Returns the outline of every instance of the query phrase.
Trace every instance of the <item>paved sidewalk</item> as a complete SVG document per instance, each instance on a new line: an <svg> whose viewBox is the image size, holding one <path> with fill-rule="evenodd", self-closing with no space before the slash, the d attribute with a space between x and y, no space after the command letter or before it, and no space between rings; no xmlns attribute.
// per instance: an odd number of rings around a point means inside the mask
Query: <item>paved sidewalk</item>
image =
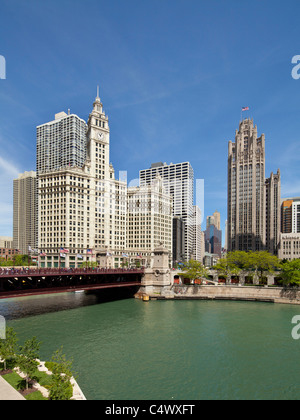
<svg viewBox="0 0 300 420"><path fill-rule="evenodd" d="M17 391L4 379L0 375L0 400L25 400L25 398Z"/></svg>

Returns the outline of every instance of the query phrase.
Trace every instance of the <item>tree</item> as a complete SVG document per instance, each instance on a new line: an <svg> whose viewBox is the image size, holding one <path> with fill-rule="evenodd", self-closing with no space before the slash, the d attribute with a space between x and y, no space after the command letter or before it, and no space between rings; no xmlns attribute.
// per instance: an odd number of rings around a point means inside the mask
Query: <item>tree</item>
<svg viewBox="0 0 300 420"><path fill-rule="evenodd" d="M257 251L253 252L251 251L247 252L243 251L234 251L227 254L225 258L221 259L218 263L214 268L222 274L228 278L234 275L238 275L242 273L246 273L254 270L257 275L259 276L261 282L263 277L264 272L273 273L280 265L278 258L266 251Z"/></svg>
<svg viewBox="0 0 300 420"><path fill-rule="evenodd" d="M96 268L97 266L97 262L93 261L94 262L90 261L85 261L81 263L80 268Z"/></svg>
<svg viewBox="0 0 300 420"><path fill-rule="evenodd" d="M199 279L203 277L207 277L208 273L208 272L204 266L199 262L195 260L190 260L189 263L188 263L184 265L184 270L186 271L183 271L182 276L183 276L193 281L196 279Z"/></svg>
<svg viewBox="0 0 300 420"><path fill-rule="evenodd" d="M14 265L17 266L22 266L29 265L29 256L27 255L15 255L14 260Z"/></svg>
<svg viewBox="0 0 300 420"><path fill-rule="evenodd" d="M49 396L50 400L70 400L73 395L73 387L71 383L72 373L72 361L68 361L65 356L62 352L63 348L62 347L54 353L50 362L52 374L51 379L51 383L48 388L49 390Z"/></svg>
<svg viewBox="0 0 300 420"><path fill-rule="evenodd" d="M297 260L287 261L282 263L281 266L281 272L282 280L284 285L300 285L300 259L295 259Z"/></svg>
<svg viewBox="0 0 300 420"><path fill-rule="evenodd" d="M228 253L226 257L229 266L237 268L239 270L244 271L248 271L251 264L250 253L243 251L233 251L229 253Z"/></svg>
<svg viewBox="0 0 300 420"><path fill-rule="evenodd" d="M214 267L214 269L218 271L220 275L224 276L227 280L232 278L231 277L231 276L239 274L241 270L236 264L230 257L228 253L225 258L220 259Z"/></svg>
<svg viewBox="0 0 300 420"><path fill-rule="evenodd" d="M21 371L25 374L26 384L26 389L28 389L29 380L34 374L39 364L38 360L39 356L39 351L41 343L42 342L38 342L36 337L27 340L21 348L20 346L20 353L18 356L18 365Z"/></svg>
<svg viewBox="0 0 300 420"><path fill-rule="evenodd" d="M280 267L280 262L277 256L271 254L267 251L256 251L254 252L249 252L249 267L251 267L256 271L254 272L259 273L260 282L262 280L264 272L272 273L277 269Z"/></svg>
<svg viewBox="0 0 300 420"><path fill-rule="evenodd" d="M4 360L4 370L6 370L6 364L7 360L12 358L15 356L17 339L15 331L11 328L7 327L6 330L6 338L4 339L0 339L0 358Z"/></svg>

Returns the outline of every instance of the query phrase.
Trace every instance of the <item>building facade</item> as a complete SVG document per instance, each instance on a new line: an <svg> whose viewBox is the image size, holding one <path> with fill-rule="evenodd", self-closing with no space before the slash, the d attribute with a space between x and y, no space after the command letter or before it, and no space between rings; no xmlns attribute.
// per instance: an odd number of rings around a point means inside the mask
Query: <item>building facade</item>
<svg viewBox="0 0 300 420"><path fill-rule="evenodd" d="M220 228L221 223L220 222L220 213L217 211L215 211L212 216L207 216L206 220L205 241L205 250L207 253L216 254L221 258L222 252L222 232Z"/></svg>
<svg viewBox="0 0 300 420"><path fill-rule="evenodd" d="M266 249L271 253L277 255L279 246L281 227L281 179L280 172L278 169L277 174L271 173L270 178L266 179L265 186L266 208Z"/></svg>
<svg viewBox="0 0 300 420"><path fill-rule="evenodd" d="M214 225L219 231L221 229L220 224L221 226L220 219L220 212L216 211L215 211L212 216L207 216L206 221L206 227L207 229L210 225Z"/></svg>
<svg viewBox="0 0 300 420"><path fill-rule="evenodd" d="M84 125L82 123L82 131L77 133L78 137L77 142L85 144L86 152L74 158L73 164L67 164L65 159L61 167L39 172L38 186L39 212L39 249L41 253L41 265L51 267L76 267L84 261L96 262L98 253L104 252L111 254L126 246L126 199L127 187L126 183L115 180L113 167L109 162L109 131L108 119L103 110L103 106L98 95L93 105L93 109L89 117L86 132L86 140L81 139ZM85 160L82 166L81 156L85 156ZM77 117L77 121L81 120Z"/></svg>
<svg viewBox="0 0 300 420"><path fill-rule="evenodd" d="M154 249L163 244L165 248L169 251L170 265L172 261L172 200L169 194L166 194L161 179L156 179L152 184L139 187L132 187L128 188L127 208L127 253L133 257L136 255L141 258L150 257Z"/></svg>
<svg viewBox="0 0 300 420"><path fill-rule="evenodd" d="M38 233L37 228L37 206L36 208L37 201L36 197L37 189L37 183L36 172L30 171L19 175L19 177L13 181L13 248L20 250L20 254L28 254L30 249L35 249L37 244L37 237Z"/></svg>
<svg viewBox="0 0 300 420"><path fill-rule="evenodd" d="M162 183L133 189L127 189L127 182L116 179L114 168L109 161L110 133L108 118L103 109L103 104L97 94L86 127L86 141L81 138L82 131L77 130L78 142L85 143L86 153L80 153L70 164L66 164L67 160L62 161L62 166L38 171L38 205L39 209L38 226L38 246L40 253L39 262L41 267L77 267L86 262L108 267L128 266L137 260L145 266L150 260L151 252L160 242L172 252L172 203L169 195L162 191ZM83 165L80 156L86 156ZM62 119L69 118L64 115Z"/></svg>
<svg viewBox="0 0 300 420"><path fill-rule="evenodd" d="M295 197L293 198L286 198L282 200L281 207L281 233L300 233L300 197Z"/></svg>
<svg viewBox="0 0 300 420"><path fill-rule="evenodd" d="M13 247L13 237L4 236L0 236L0 248L5 248L12 249Z"/></svg>
<svg viewBox="0 0 300 420"><path fill-rule="evenodd" d="M207 228L205 232L205 248L206 252L218 255L220 259L222 255L222 231L218 229L215 225L211 224L210 224Z"/></svg>
<svg viewBox="0 0 300 420"><path fill-rule="evenodd" d="M85 162L87 149L86 144L87 140L86 135L87 125L85 121L73 114L66 114L64 111L56 114L53 121L37 126L36 131L37 138L36 151L36 170L37 174L58 169L65 166L75 167L82 167Z"/></svg>
<svg viewBox="0 0 300 420"><path fill-rule="evenodd" d="M185 225L181 217L177 216L175 216L174 215L172 225L173 223L173 240L172 238L173 244L172 248L173 258L173 266L184 261L185 245Z"/></svg>
<svg viewBox="0 0 300 420"><path fill-rule="evenodd" d="M190 260L193 254L194 242L194 220L193 216L194 212L193 207L194 185L194 172L190 163L186 162L174 164L173 163L169 164L159 162L151 165L151 168L140 171L140 185L142 186L151 184L159 175L162 178L164 187L167 194L171 195L173 202L173 215L181 218L185 226L184 260L186 261ZM174 255L179 252L174 249L173 250Z"/></svg>
<svg viewBox="0 0 300 420"><path fill-rule="evenodd" d="M194 205L193 208L193 238L192 259L198 261L202 263L203 261L202 257L201 242L202 244L201 235L202 237L201 232L202 232L201 227L201 223L202 217L200 208L196 205Z"/></svg>
<svg viewBox="0 0 300 420"><path fill-rule="evenodd" d="M281 233L280 236L280 242L278 256L281 259L285 259L290 261L294 259L299 259L300 257L300 233Z"/></svg>
<svg viewBox="0 0 300 420"><path fill-rule="evenodd" d="M276 175L271 174L271 176L267 181L265 178L265 138L264 133L258 138L257 126L254 126L252 119L245 119L240 124L235 136L235 142L230 141L228 147L228 221L227 229L228 239L227 241L228 251L238 250L249 251L253 251L268 250L273 253L276 253L279 241L280 211L280 172L278 171Z"/></svg>

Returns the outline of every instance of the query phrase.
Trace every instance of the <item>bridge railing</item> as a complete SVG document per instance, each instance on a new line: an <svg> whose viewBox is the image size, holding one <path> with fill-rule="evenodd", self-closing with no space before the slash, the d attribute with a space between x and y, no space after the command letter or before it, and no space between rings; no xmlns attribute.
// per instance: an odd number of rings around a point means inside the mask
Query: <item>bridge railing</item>
<svg viewBox="0 0 300 420"><path fill-rule="evenodd" d="M97 267L93 268L38 268L34 269L28 268L0 268L0 277L15 276L33 276L40 275L38 276L65 275L72 275L105 274L143 274L145 269L141 268L139 269L133 268L117 268L113 269L109 268L102 268Z"/></svg>

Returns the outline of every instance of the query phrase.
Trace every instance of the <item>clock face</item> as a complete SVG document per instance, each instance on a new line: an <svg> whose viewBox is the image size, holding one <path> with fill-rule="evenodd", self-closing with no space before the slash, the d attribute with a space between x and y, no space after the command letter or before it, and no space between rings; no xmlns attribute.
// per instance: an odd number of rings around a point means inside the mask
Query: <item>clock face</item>
<svg viewBox="0 0 300 420"><path fill-rule="evenodd" d="M98 133L98 139L101 140L104 138L104 134L102 133Z"/></svg>

